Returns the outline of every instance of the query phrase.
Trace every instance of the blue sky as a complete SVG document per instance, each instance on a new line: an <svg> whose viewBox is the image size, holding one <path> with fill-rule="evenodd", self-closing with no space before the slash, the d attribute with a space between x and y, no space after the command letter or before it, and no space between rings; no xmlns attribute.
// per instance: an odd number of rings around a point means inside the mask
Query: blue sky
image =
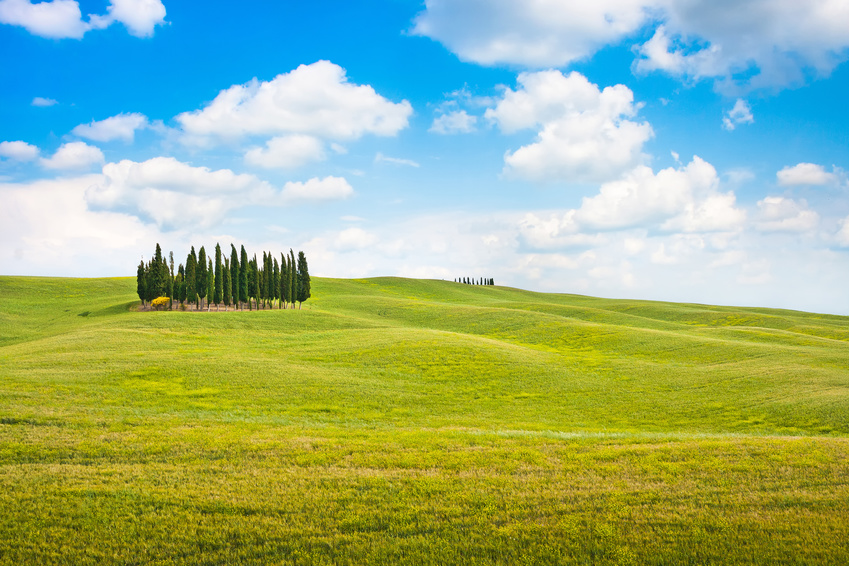
<svg viewBox="0 0 849 566"><path fill-rule="evenodd" d="M350 277L390 275L452 279L459 276L492 277L499 283L537 290L615 297L777 307L849 314L849 110L849 6L842 0L789 1L601 0L592 3L545 0L395 0L233 3L156 0L73 1L0 0L0 250L0 273L75 276L132 275L157 242L182 260L190 245L244 244L250 251L304 249L315 275Z"/></svg>

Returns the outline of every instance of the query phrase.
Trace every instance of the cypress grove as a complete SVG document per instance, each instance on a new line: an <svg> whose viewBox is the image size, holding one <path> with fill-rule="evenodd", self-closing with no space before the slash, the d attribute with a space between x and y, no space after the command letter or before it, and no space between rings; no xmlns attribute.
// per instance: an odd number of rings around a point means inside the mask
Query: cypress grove
<svg viewBox="0 0 849 566"><path fill-rule="evenodd" d="M261 263L255 253L250 261L243 244L239 254L232 243L230 258L223 256L220 244L216 243L214 258L201 246L197 255L193 245L184 263L175 266L173 251L165 258L158 242L152 258L146 262L143 257L137 267L137 282L136 289L143 310L149 310L154 299L159 299L156 303L157 311L165 303L164 310L210 310L213 302L219 312L223 302L225 310L243 310L246 302L249 310L274 309L276 304L278 309L295 308L295 302L300 305L310 297L310 279L306 257L303 251L298 252L297 259L291 247L288 254L280 253L280 262L273 253L263 251Z"/></svg>

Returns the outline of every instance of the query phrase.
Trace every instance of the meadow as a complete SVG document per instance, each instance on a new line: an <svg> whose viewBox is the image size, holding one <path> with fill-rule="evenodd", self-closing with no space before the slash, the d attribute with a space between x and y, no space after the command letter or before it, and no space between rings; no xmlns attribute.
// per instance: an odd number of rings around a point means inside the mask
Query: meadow
<svg viewBox="0 0 849 566"><path fill-rule="evenodd" d="M136 312L135 278L83 279L0 277L0 564L849 564L849 318L782 310L603 299L438 281L391 278L352 280L312 278L312 298L299 310L236 312Z"/></svg>

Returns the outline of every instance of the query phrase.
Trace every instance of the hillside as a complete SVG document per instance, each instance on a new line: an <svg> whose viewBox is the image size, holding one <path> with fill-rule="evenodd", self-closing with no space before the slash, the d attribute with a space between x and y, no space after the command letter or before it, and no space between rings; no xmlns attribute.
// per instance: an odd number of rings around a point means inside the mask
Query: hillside
<svg viewBox="0 0 849 566"><path fill-rule="evenodd" d="M215 313L135 312L135 280L0 277L0 558L0 563L270 562L291 563L693 563L849 563L849 318L790 311L604 299L432 281L383 278L361 280L313 279L313 297L301 310Z"/></svg>

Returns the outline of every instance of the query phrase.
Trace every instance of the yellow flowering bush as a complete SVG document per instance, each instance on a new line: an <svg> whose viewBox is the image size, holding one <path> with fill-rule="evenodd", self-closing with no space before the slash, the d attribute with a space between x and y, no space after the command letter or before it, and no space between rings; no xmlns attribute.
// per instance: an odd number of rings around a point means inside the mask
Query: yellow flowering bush
<svg viewBox="0 0 849 566"><path fill-rule="evenodd" d="M151 302L151 308L155 310L160 310L168 306L170 302L170 297L161 296L155 299Z"/></svg>

